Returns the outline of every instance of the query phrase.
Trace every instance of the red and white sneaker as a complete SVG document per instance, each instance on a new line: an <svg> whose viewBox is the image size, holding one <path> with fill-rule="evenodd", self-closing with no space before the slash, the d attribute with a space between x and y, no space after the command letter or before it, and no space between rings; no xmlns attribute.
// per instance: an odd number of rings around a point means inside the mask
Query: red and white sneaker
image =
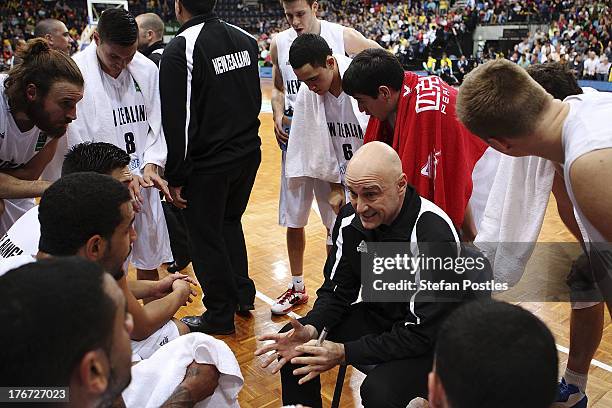
<svg viewBox="0 0 612 408"><path fill-rule="evenodd" d="M271 307L271 312L276 315L285 315L294 307L308 302L308 296L305 288L301 291L295 290L293 285L294 284L290 283L287 290L283 293Z"/></svg>

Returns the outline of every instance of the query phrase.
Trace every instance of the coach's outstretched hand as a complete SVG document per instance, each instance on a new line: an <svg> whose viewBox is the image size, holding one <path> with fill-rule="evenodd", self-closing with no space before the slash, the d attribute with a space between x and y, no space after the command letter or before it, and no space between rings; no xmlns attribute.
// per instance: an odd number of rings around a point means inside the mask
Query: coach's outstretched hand
<svg viewBox="0 0 612 408"><path fill-rule="evenodd" d="M295 365L305 365L294 370L293 374L297 376L304 375L298 382L301 385L320 375L321 373L331 369L336 366L345 362L345 355L344 344L328 341L324 341L319 347L316 340L312 340L305 344L298 346L295 350L301 354L308 354L305 356L299 356L291 359L291 363Z"/></svg>
<svg viewBox="0 0 612 408"><path fill-rule="evenodd" d="M259 356L272 351L274 352L266 356L261 366L263 368L270 367L273 374L278 372L288 361L303 354L303 352L297 351L296 348L315 338L317 333L315 328L309 325L305 326L295 319L291 318L290 322L293 328L287 332L283 333L276 333L266 334L256 337L260 341L273 340L273 342L262 347L255 351L254 355Z"/></svg>

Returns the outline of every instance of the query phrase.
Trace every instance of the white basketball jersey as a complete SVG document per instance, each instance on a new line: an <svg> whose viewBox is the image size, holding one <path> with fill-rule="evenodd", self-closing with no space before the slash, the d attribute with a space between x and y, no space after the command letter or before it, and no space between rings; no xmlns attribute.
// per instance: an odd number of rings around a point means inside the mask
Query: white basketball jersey
<svg viewBox="0 0 612 408"><path fill-rule="evenodd" d="M361 126L359 121L355 115L351 101L350 96L342 92L337 98L329 92L324 95L325 114L329 133L336 155L338 162L343 185L347 164L357 150L363 145L363 141L365 130Z"/></svg>
<svg viewBox="0 0 612 408"><path fill-rule="evenodd" d="M105 91L109 98L115 132L114 144L127 152L131 159L129 166L131 172L135 174L141 175L140 168L143 164L147 135L149 131L149 125L147 119L147 111L145 105L145 100L139 86L126 68L116 79L102 72L102 80Z"/></svg>
<svg viewBox="0 0 612 408"><path fill-rule="evenodd" d="M297 35L296 31L292 28L280 32L276 37L277 54L279 68L281 73L285 89L285 109L293 108L296 100L299 87L301 83L297 78L289 62L289 51L291 46ZM321 21L321 31L320 35L325 39L334 54L338 54L345 55L343 33L344 27L338 24Z"/></svg>
<svg viewBox="0 0 612 408"><path fill-rule="evenodd" d="M19 129L9 109L8 100L4 90L4 81L8 75L0 75L0 169L14 169L26 164L33 157L47 144L47 138L41 130L35 126L31 129L23 132Z"/></svg>
<svg viewBox="0 0 612 408"><path fill-rule="evenodd" d="M0 240L0 258L9 258L14 256L23 255L36 256L38 249L40 237L40 224L38 218L38 206L35 206L17 220Z"/></svg>
<svg viewBox="0 0 612 408"><path fill-rule="evenodd" d="M606 242L605 238L587 218L583 213L575 198L570 179L570 169L574 161L583 155L596 150L612 148L612 130L608 124L608 120L612 107L612 94L601 92L589 92L579 95L569 96L563 101L570 104L570 111L563 127L562 134L562 141L565 155L565 159L563 168L566 188L575 210L588 236L583 238L588 242Z"/></svg>

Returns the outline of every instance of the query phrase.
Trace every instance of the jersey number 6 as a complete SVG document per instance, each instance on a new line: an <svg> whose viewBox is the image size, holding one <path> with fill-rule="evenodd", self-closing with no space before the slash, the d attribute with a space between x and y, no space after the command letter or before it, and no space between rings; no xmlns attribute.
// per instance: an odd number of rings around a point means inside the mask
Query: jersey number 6
<svg viewBox="0 0 612 408"><path fill-rule="evenodd" d="M344 144L342 145L344 156L347 161L351 159L353 155L352 149L352 145L350 144Z"/></svg>

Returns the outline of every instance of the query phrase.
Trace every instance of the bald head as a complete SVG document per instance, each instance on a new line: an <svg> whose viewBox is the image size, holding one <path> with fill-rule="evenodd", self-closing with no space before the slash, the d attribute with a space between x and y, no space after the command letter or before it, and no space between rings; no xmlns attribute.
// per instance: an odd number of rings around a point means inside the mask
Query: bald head
<svg viewBox="0 0 612 408"><path fill-rule="evenodd" d="M137 16L136 20L139 30L139 37L138 46L141 50L163 39L164 28L164 24L161 18L156 13L145 13Z"/></svg>
<svg viewBox="0 0 612 408"><path fill-rule="evenodd" d="M70 54L73 41L64 23L55 19L46 19L39 21L35 27L34 33L36 37L45 38L53 49L69 54Z"/></svg>
<svg viewBox="0 0 612 408"><path fill-rule="evenodd" d="M351 202L364 227L371 230L382 224L390 225L399 213L402 207L407 184L405 175L402 170L402 163L397 153L387 144L380 142L371 142L366 144L358 150L348 164L345 179L350 192Z"/></svg>
<svg viewBox="0 0 612 408"><path fill-rule="evenodd" d="M401 161L397 153L389 145L376 141L365 144L358 150L348 164L346 177L352 179L358 179L367 176L379 178L382 180L395 181L402 175L402 166Z"/></svg>

